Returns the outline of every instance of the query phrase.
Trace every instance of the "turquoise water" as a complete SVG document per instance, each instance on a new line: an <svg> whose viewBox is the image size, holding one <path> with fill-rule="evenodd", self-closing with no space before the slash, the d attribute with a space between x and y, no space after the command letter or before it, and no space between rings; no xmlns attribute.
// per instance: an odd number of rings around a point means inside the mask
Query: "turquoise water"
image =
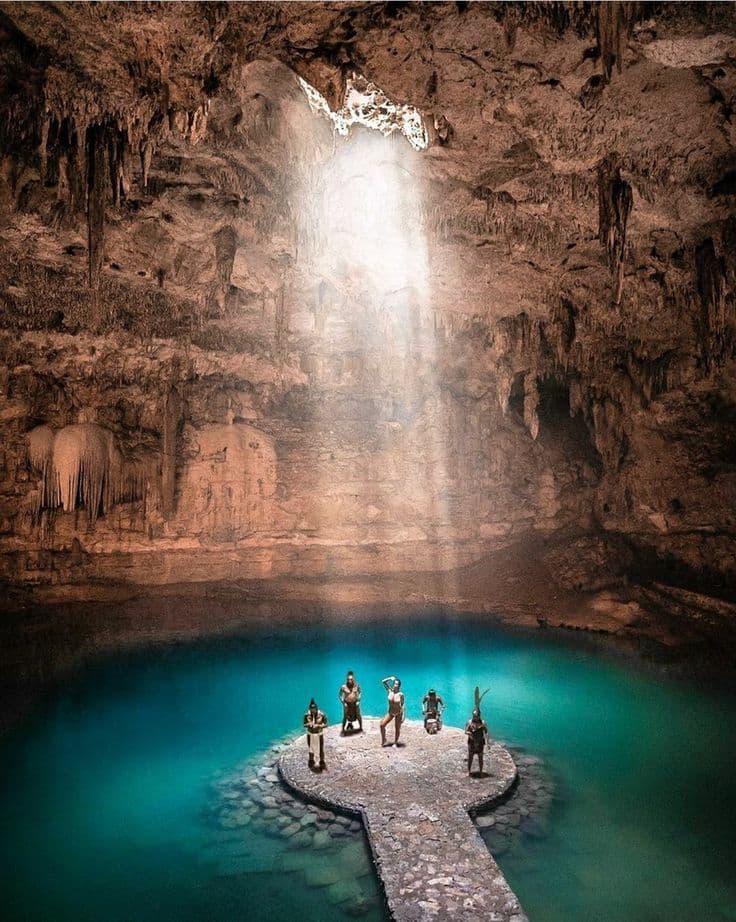
<svg viewBox="0 0 736 922"><path fill-rule="evenodd" d="M288 861L286 844L244 830L237 833L260 858L239 874L223 874L207 815L212 809L213 782L297 727L312 694L335 722L340 717L336 694L347 668L354 669L363 687L365 713L381 713L385 701L380 679L389 672L402 677L409 717L420 717L420 700L428 685L435 685L447 700L446 722L461 725L467 717L475 684L490 688L483 709L493 734L542 758L557 787L544 835L524 836L498 859L533 922L662 922L735 920L736 700L728 692L713 693L585 648L566 646L543 635L515 636L477 625L439 619L423 623L421 633L402 620L345 629L288 630L110 657L85 668L0 746L0 866L3 918L13 920L137 922L179 920L340 919L341 906L326 907L326 889L309 885L302 868L312 857ZM365 919L384 919L377 889L369 877L366 891L374 895ZM315 866L348 859L332 852L314 856ZM368 855L350 858L357 877Z"/></svg>

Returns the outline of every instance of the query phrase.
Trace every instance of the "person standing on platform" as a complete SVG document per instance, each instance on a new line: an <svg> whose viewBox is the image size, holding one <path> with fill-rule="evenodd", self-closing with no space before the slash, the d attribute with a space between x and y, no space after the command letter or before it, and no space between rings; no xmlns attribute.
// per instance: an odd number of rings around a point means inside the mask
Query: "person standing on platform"
<svg viewBox="0 0 736 922"><path fill-rule="evenodd" d="M442 726L442 713L445 706L442 697L437 693L435 689L430 688L424 698L422 703L422 707L424 718L424 726L426 731L431 734L438 733Z"/></svg>
<svg viewBox="0 0 736 922"><path fill-rule="evenodd" d="M485 722L482 718L479 709L474 709L471 718L466 725L465 732L467 737L468 751L468 756L467 765L468 775L472 774L472 765L473 757L477 755L479 768L479 776L483 776L484 754L484 750L488 740L488 728Z"/></svg>
<svg viewBox="0 0 736 922"><path fill-rule="evenodd" d="M401 681L393 675L383 679L382 683L388 694L388 712L380 722L381 739L383 746L389 745L386 739L386 727L393 719L395 728L395 745L399 745L400 730L405 714L405 699L404 694L401 690Z"/></svg>
<svg viewBox="0 0 736 922"><path fill-rule="evenodd" d="M302 721L307 732L308 754L308 767L313 768L318 757L320 770L326 769L326 765L324 753L324 731L327 726L327 717L318 707L313 697Z"/></svg>
<svg viewBox="0 0 736 922"><path fill-rule="evenodd" d="M357 722L359 732L362 732L362 717L360 709L361 688L355 677L353 671L348 671L346 680L339 690L339 698L343 707L343 714L341 736L346 734L348 726L353 732L353 724Z"/></svg>

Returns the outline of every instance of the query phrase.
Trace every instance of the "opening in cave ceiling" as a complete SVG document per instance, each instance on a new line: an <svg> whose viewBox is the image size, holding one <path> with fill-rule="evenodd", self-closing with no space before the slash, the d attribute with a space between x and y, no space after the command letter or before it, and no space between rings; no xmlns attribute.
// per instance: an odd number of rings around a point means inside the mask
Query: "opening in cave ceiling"
<svg viewBox="0 0 736 922"><path fill-rule="evenodd" d="M406 291L418 309L426 308L428 293L428 264L426 239L422 225L423 195L416 168L417 152L427 147L427 135L420 113L413 107L396 105L371 82L355 76L347 84L342 108L334 113L320 93L299 77L313 113L329 117L337 137L332 155L307 172L300 210L304 240L309 240L318 271L341 285L364 287L369 294L382 298L390 292ZM402 308L403 321L410 322L406 310Z"/></svg>
<svg viewBox="0 0 736 922"><path fill-rule="evenodd" d="M331 110L325 98L312 86L302 78L298 78L300 85L308 99L312 110L328 117L333 123L337 132L342 135L348 135L353 125L361 125L379 131L386 137L399 131L417 151L428 148L428 135L420 112L412 106L395 104L374 84L363 77L354 74L347 81L342 108L336 111Z"/></svg>

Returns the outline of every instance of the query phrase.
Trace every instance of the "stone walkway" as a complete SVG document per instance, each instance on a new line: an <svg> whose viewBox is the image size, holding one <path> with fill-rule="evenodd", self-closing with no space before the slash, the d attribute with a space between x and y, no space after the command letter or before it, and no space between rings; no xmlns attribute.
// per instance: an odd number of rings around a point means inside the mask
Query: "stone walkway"
<svg viewBox="0 0 736 922"><path fill-rule="evenodd" d="M408 721L402 726L401 747L381 747L377 718L364 718L365 733L341 737L337 725L325 731L326 771L317 773L308 768L306 742L303 736L286 749L278 762L280 775L289 788L312 802L362 816L391 913L397 922L438 919L486 922L526 922L525 914L471 820L469 812L485 808L502 799L516 781L516 767L509 753L496 742L486 752L483 778L466 776L467 747L464 732L448 726L435 736L427 735L421 722ZM389 727L389 740L393 739L393 730Z"/></svg>

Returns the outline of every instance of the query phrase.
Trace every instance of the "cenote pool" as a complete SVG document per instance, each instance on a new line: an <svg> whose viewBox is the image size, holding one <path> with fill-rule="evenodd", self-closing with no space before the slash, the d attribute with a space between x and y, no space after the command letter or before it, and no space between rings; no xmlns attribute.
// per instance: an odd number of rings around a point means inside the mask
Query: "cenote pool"
<svg viewBox="0 0 736 922"><path fill-rule="evenodd" d="M541 833L522 835L497 859L533 922L656 922L736 920L734 821L736 814L736 702L731 694L711 692L584 646L567 645L544 634L521 636L467 622L424 620L420 631L408 621L390 620L353 627L256 631L238 637L115 655L89 665L0 744L0 821L3 917L9 920L136 920L316 920L345 918L350 905L335 897L334 875L317 873L328 864L356 882L366 920L386 918L364 841L295 857L285 841L249 829L218 830L212 820L218 781L300 725L302 712L313 694L335 722L340 717L336 694L347 668L354 669L364 689L364 713L382 713L385 698L379 680L390 672L402 677L410 717L419 718L421 697L429 684L437 687L447 700L446 722L464 724L475 684L490 688L483 709L493 735L540 758L554 782L554 798Z"/></svg>

